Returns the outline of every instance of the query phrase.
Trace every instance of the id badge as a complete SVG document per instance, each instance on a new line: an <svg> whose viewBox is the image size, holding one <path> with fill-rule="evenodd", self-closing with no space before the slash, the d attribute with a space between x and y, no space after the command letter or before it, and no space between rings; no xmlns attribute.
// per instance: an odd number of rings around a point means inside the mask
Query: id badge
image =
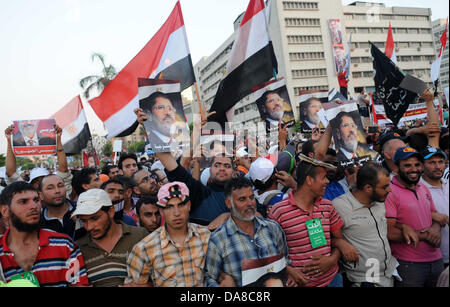
<svg viewBox="0 0 450 307"><path fill-rule="evenodd" d="M310 240L312 247L315 248L322 246L327 244L327 243L323 230L322 224L320 219L313 219L305 222Z"/></svg>
<svg viewBox="0 0 450 307"><path fill-rule="evenodd" d="M11 277L11 281L20 280L27 280L37 287L39 287L40 286L37 278L33 273L29 272L23 272L25 273L18 274Z"/></svg>

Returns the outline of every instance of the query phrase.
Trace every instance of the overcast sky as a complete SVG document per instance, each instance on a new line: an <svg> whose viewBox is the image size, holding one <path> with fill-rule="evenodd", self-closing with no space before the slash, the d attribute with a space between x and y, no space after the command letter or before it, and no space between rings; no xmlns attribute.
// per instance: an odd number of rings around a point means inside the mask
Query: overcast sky
<svg viewBox="0 0 450 307"><path fill-rule="evenodd" d="M127 64L151 38L164 22L174 7L176 0L41 0L37 1L23 0L0 0L0 64L0 102L1 106L0 121L0 153L6 153L6 144L3 131L13 120L28 119L44 119L52 115L82 91L78 84L79 80L87 75L98 74L101 69L100 63L91 63L90 57L93 52L99 52L105 55L107 63L112 63L119 71ZM233 20L248 7L248 0L181 0L182 7L191 53L194 64L203 56L208 56L222 44L233 32ZM405 0L403 1L378 1L390 6L432 7L433 19L447 17L448 1L427 1ZM85 106L92 133L104 134L101 123L87 103ZM343 4L354 2L343 0Z"/></svg>

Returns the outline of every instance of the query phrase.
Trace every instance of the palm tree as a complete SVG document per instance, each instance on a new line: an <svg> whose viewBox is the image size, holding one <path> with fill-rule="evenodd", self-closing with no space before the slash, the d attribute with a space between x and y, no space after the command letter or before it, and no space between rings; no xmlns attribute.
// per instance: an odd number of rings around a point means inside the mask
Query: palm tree
<svg viewBox="0 0 450 307"><path fill-rule="evenodd" d="M101 75L94 75L88 76L80 80L79 85L85 90L84 93L85 98L88 99L91 95L91 93L95 88L100 94L110 81L114 79L117 74L115 67L111 65L106 66L103 54L94 53L90 56L93 63L97 58L101 62L103 67Z"/></svg>

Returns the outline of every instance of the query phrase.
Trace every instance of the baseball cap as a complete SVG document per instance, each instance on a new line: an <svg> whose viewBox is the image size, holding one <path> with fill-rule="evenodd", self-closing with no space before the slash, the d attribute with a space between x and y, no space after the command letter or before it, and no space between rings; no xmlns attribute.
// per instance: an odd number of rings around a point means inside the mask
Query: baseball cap
<svg viewBox="0 0 450 307"><path fill-rule="evenodd" d="M411 147L403 147L398 149L394 156L394 163L396 163L396 164L400 161L402 161L408 159L413 156L419 157L418 158L422 161L423 161L423 157L418 151Z"/></svg>
<svg viewBox="0 0 450 307"><path fill-rule="evenodd" d="M248 174L249 174L250 179L254 182L259 181L263 183L263 184L267 182L272 176L274 171L274 165L269 159L260 157L251 164L250 169Z"/></svg>
<svg viewBox="0 0 450 307"><path fill-rule="evenodd" d="M104 174L100 174L99 177L101 182L103 183L108 181L109 180L110 180L109 176Z"/></svg>
<svg viewBox="0 0 450 307"><path fill-rule="evenodd" d="M189 190L185 184L184 183L175 181L176 182L169 183L165 185L160 188L157 195L158 199L158 203L156 204L162 207L166 207L168 201L173 198L180 198L182 201L187 200L185 199L189 197Z"/></svg>
<svg viewBox="0 0 450 307"><path fill-rule="evenodd" d="M41 177L49 175L49 171L47 169L43 168L34 168L30 173L30 178L29 183L30 183L35 179L39 177Z"/></svg>
<svg viewBox="0 0 450 307"><path fill-rule="evenodd" d="M440 155L445 159L447 159L447 157L446 155L441 149L432 147L431 146L427 146L427 148L421 153L423 157L424 160L430 159L432 156L436 155Z"/></svg>
<svg viewBox="0 0 450 307"><path fill-rule="evenodd" d="M244 157L248 155L248 152L247 152L245 147L242 147L238 149L236 153L236 155L239 159L240 158Z"/></svg>
<svg viewBox="0 0 450 307"><path fill-rule="evenodd" d="M87 191L80 194L77 202L77 206L75 211L73 212L72 217L79 215L90 215L95 213L99 211L102 207L107 206L113 206L108 194L104 190L98 189L91 189Z"/></svg>
<svg viewBox="0 0 450 307"><path fill-rule="evenodd" d="M291 174L294 168L295 164L295 150L294 146L290 145L288 145L285 149L278 154L278 160L276 166L277 171L284 171L288 173L289 174Z"/></svg>
<svg viewBox="0 0 450 307"><path fill-rule="evenodd" d="M208 181L210 177L210 168L208 167L209 168L205 168L202 172L200 178L200 180L204 186L207 186Z"/></svg>

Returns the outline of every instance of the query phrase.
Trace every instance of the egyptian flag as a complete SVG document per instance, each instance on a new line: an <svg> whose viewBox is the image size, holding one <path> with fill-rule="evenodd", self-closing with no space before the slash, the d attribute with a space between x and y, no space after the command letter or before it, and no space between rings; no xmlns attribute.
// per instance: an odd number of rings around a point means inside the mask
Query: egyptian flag
<svg viewBox="0 0 450 307"><path fill-rule="evenodd" d="M91 138L90 130L88 124L81 100L80 96L76 96L57 113L50 117L56 120L57 125L63 129L61 139L64 151L65 151L66 155L72 155L80 153L87 145L88 142Z"/></svg>
<svg viewBox="0 0 450 307"><path fill-rule="evenodd" d="M138 78L155 78L175 80L180 81L182 91L192 85L195 81L195 77L186 34L180 3L178 0L173 11L165 23L149 42L145 46L105 88L100 96L88 101L97 115L103 122L108 131L108 138L126 136L132 134L138 126L137 118L133 110L139 107L138 90Z"/></svg>
<svg viewBox="0 0 450 307"><path fill-rule="evenodd" d="M395 52L395 46L393 36L392 27L391 29L391 25L389 22L389 27L387 39L386 43L385 52L386 56L393 61L396 66L397 64L397 60Z"/></svg>
<svg viewBox="0 0 450 307"><path fill-rule="evenodd" d="M250 0L248 7L237 33L226 69L227 73L220 83L219 87L209 112L216 111L217 114L209 117L209 121L219 122L223 127L227 117L226 113L237 103L252 92L253 87L268 81L277 73L277 63L271 42L269 36L267 24L265 6L263 0Z"/></svg>
<svg viewBox="0 0 450 307"><path fill-rule="evenodd" d="M434 61L431 67L431 79L436 86L439 78L440 74L441 61L443 53L447 43L447 34L448 18L447 21L445 29L440 39L441 45L441 46L438 58Z"/></svg>
<svg viewBox="0 0 450 307"><path fill-rule="evenodd" d="M394 124L396 127L411 103L417 99L417 94L401 88L399 86L405 76L393 62L372 43L370 41L371 47L371 51L373 59L375 89L382 101L385 109L386 115Z"/></svg>

